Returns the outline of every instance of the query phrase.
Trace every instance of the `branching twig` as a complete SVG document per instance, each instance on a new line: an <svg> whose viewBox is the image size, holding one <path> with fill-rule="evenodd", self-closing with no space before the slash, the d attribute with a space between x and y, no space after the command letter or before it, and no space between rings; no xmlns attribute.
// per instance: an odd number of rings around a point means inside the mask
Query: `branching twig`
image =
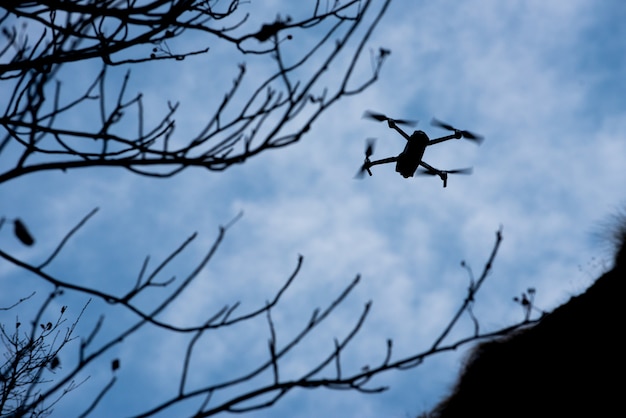
<svg viewBox="0 0 626 418"><path fill-rule="evenodd" d="M233 0L223 13L218 13L205 1L174 0L166 8L160 0L147 1L141 6L124 2L88 0L77 5L72 2L10 3L6 13L34 23L31 29L42 34L32 46L26 35L20 43L20 28L5 29L5 40L11 47L0 49L0 58L7 57L0 65L0 81L9 93L7 106L0 118L0 154L11 147L21 154L16 165L0 172L0 183L35 172L93 167L117 167L150 177L170 177L189 167L200 167L219 172L269 149L284 147L297 141L311 128L314 121L340 98L360 92L377 80L385 54L381 54L371 76L348 88L365 45L391 0L384 0L372 20L367 18L374 0L352 0L344 3L338 2L322 13L317 7L313 16L280 19L260 26L248 22L247 16L239 19L241 2ZM115 90L106 71L109 66L167 59L181 60L209 50L205 48L189 51L173 51L169 45L176 39L186 39L191 33L215 41L233 44L241 54L241 62L250 54L262 57L275 66L274 71L246 99L240 88L246 76L246 63L241 63L233 85L206 124L195 137L170 141L176 125L174 117L177 105L169 105L169 110L151 127L146 126L141 92L127 99L130 71L126 72ZM61 102L63 83L55 78L67 67L94 59L102 60L102 69L83 93L65 103ZM92 128L69 130L61 121L75 114L84 115L82 108L89 103L97 103L99 119ZM289 63L283 50L287 42L296 42L301 32L320 29L320 41L307 48L289 52ZM336 86L323 85L323 75L331 68L340 76ZM350 53L347 66L339 67L340 57ZM217 22L229 18L236 22L229 27ZM151 45L153 51L148 57L142 47ZM54 81L54 93L49 95L47 86ZM64 23L57 17L64 14L69 18ZM356 43L356 48L346 52L350 43ZM131 54L145 55L139 58L127 58ZM43 17L56 15L54 22Z"/></svg>

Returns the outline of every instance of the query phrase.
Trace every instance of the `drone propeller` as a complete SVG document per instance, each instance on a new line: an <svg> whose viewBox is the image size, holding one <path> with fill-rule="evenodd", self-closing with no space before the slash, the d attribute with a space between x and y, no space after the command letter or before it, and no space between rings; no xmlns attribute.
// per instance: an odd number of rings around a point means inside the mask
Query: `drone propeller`
<svg viewBox="0 0 626 418"><path fill-rule="evenodd" d="M460 133L463 138L471 140L479 144L484 140L484 137L466 130L460 130L447 123L446 123L435 118L433 118L431 122L432 125L451 131Z"/></svg>
<svg viewBox="0 0 626 418"><path fill-rule="evenodd" d="M372 175L367 164L369 161L369 159L373 154L375 146L375 138L367 138L366 142L365 155L365 160L362 166L355 176L355 178L362 178L367 171L370 176Z"/></svg>
<svg viewBox="0 0 626 418"><path fill-rule="evenodd" d="M439 176L441 172L442 173L451 174L461 174L468 175L472 174L473 170L473 168L467 168L451 170L444 170L434 171L423 168L420 167L419 171L416 173L420 175L424 175Z"/></svg>
<svg viewBox="0 0 626 418"><path fill-rule="evenodd" d="M419 122L412 120L398 119L394 119L382 114L367 110L362 117L382 122L387 121L393 121L395 124L400 125L414 126Z"/></svg>
<svg viewBox="0 0 626 418"><path fill-rule="evenodd" d="M366 158L368 158L373 155L375 144L376 139L374 138L367 138L366 143L366 148L365 152Z"/></svg>
<svg viewBox="0 0 626 418"><path fill-rule="evenodd" d="M420 168L420 171L417 172L417 174L424 175L439 176L443 182L443 188L447 187L448 174L471 174L473 170L472 168L467 168L451 170L436 170L438 171L433 170Z"/></svg>

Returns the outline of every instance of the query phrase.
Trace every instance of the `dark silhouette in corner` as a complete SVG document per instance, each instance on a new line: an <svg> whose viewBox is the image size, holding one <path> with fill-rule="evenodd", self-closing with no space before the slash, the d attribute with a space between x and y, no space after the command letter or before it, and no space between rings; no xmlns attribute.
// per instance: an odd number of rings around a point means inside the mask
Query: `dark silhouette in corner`
<svg viewBox="0 0 626 418"><path fill-rule="evenodd" d="M470 355L463 371L451 394L430 412L423 414L419 418L494 417L599 417L620 416L624 407L624 321L626 270L626 211L622 211L611 233L616 248L613 268L601 276L583 294L574 297L541 319L539 323L520 330L510 335L479 344Z"/></svg>

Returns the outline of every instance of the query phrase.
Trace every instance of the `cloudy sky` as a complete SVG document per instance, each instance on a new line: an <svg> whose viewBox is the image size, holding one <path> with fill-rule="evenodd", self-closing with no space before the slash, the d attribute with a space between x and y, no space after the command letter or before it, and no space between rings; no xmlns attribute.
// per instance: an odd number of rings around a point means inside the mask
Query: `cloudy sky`
<svg viewBox="0 0 626 418"><path fill-rule="evenodd" d="M468 284L468 274L459 264L464 259L478 275L493 248L496 230L502 228L504 239L491 274L476 301L475 311L484 330L494 330L522 319L523 312L511 299L529 287L537 288L536 306L548 311L584 289L610 261L610 252L598 233L607 217L625 202L626 158L626 82L626 3L619 1L420 1L394 0L370 41L371 48L388 47L392 52L377 83L360 95L347 98L324 114L298 144L261 155L219 174L193 168L167 181L144 178L114 169L36 174L0 186L2 216L24 218L39 242L31 249L20 248L5 227L0 232L0 244L18 257L36 264L45 259L63 235L94 207L101 208L49 268L48 272L81 284L121 294L133 285L146 254L154 266L196 230L199 236L182 258L170 266L163 277L188 275L217 237L218 229L243 212L243 216L227 232L219 251L181 302L165 316L177 324L191 324L238 300L242 312L264 305L292 273L301 254L305 259L297 278L274 313L279 346L305 326L314 308L328 306L359 273L360 284L328 321L285 362L285 374L296 377L334 347L333 339L348 333L368 301L374 301L367 321L347 352L353 371L384 358L387 337L393 339L396 358L427 349L458 308ZM292 392L271 409L250 413L249 417L312 416L408 417L434 405L453 381L465 351L431 358L422 367L380 375L372 384L391 386L386 393L374 395L316 390ZM93 417L127 415L174 393L185 340L149 331L118 346L105 359L120 358L119 381ZM222 98L223 90L211 94L225 80L229 84L239 58L216 53L178 63L134 70L135 88L143 91L152 109L165 109L167 100L182 101L180 136L200 130L209 108ZM366 109L420 121L418 126L433 138L446 133L428 124L432 116L486 136L480 148L468 141L452 141L429 148L423 159L440 170L474 166L474 175L450 177L446 190L437 177L401 178L391 165L373 167L374 176L355 181L353 176L362 163L365 138L376 137L375 159L399 154L405 141L382 123L361 119ZM245 373L267 355L268 326L263 321L204 338L191 376L194 385L213 383ZM3 262L0 266L1 306L7 306L33 289L45 290L36 279ZM89 369L90 379L57 405L58 416L71 416L111 376L107 364ZM132 316L93 300L77 330L84 336L104 312L104 336ZM86 299L69 294L59 304L68 304L72 319ZM38 307L34 301L22 311L0 312L3 324ZM273 17L284 8L279 0L267 3L264 12ZM68 364L78 348L77 342L63 353ZM309 2L301 2L301 14L311 13ZM358 71L370 70L367 53ZM456 335L471 333L466 320ZM2 172L10 161L0 158Z"/></svg>

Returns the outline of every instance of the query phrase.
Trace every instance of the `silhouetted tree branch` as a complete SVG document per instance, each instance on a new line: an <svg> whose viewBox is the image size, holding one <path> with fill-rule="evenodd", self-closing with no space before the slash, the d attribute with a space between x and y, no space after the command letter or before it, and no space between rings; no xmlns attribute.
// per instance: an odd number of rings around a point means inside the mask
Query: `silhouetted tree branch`
<svg viewBox="0 0 626 418"><path fill-rule="evenodd" d="M444 352L456 350L459 346L485 338L506 334L519 327L534 322L526 318L515 325L495 332L475 333L448 343L444 341L463 313L468 311L468 307L491 270L502 238L501 231L497 232L494 247L479 279L474 281L471 275L468 292L460 308L430 349L401 358L393 358L393 340L387 340L380 365L364 365L356 371L348 370L342 359L347 346L362 327L370 310L372 302L367 302L350 330L329 347L324 357L310 365L308 371L296 379L282 376L281 369L285 357L308 338L312 338L312 332L321 325L348 296L359 282L359 275L325 307L315 309L304 327L282 344L278 344L272 313L296 278L304 261L301 255L293 272L270 300L262 306L242 312L239 302L223 306L196 325L182 327L158 318L163 311L177 301L185 288L191 284L214 256L232 222L227 227L221 227L213 244L192 271L180 281L160 278L163 268L185 250L197 238L195 233L173 251L149 273L146 261L133 288L121 295L115 295L92 288L78 285L42 271L52 262L62 246L96 211L92 211L71 230L47 259L43 268L20 260L0 250L0 258L26 270L49 283L55 289L51 297L57 295L60 289L78 292L123 308L134 315L136 321L101 343L96 345L95 337L100 331L104 317L97 321L90 335L81 339L79 354L74 364L67 365L62 375L48 385L47 390L39 390L37 398L30 396L22 402L21 409L24 413L42 410L43 401L66 393L68 388L72 388L86 368L110 353L126 339L143 328L150 327L169 333L184 335L188 338L177 391L168 399L157 401L135 417L146 417L161 413L177 405L188 402L202 405L193 416L206 417L222 412L241 413L271 406L289 392L298 388L326 388L336 390L354 390L364 393L377 393L388 389L383 386L370 386L373 377L390 370L403 370L417 367L428 357ZM209 382L198 388L192 388L188 384L192 364L198 343L205 334L250 321L266 321L269 335L267 359L248 372L219 382ZM85 412L85 417L104 398L116 381L115 371L120 367L120 361L116 358L111 366L113 375ZM251 389L242 389L239 394L213 401L214 396L265 376L264 382ZM154 287L158 288L161 298L156 298L152 292L151 306L145 309L133 304L133 300ZM47 301L40 311L39 318L47 308ZM65 342L69 342L69 332Z"/></svg>
<svg viewBox="0 0 626 418"><path fill-rule="evenodd" d="M374 6L372 0L337 1L327 9L317 2L311 15L296 19L288 15L260 25L252 21L239 1L184 0L140 2L115 0L59 1L41 2L7 1L0 13L0 80L6 93L0 118L0 153L18 152L15 165L0 171L0 183L34 172L92 167L122 167L144 176L169 177L191 166L217 171L242 162L263 151L288 145L299 140L319 116L342 97L359 93L376 80L388 51L383 49L376 53L371 76L363 80L353 80L353 70L372 31L386 10L389 0L384 1L371 18L364 18ZM113 87L109 75L109 67L161 60L183 60L193 55L211 53L212 45L238 51L242 61L235 69L232 85L222 93L223 97L198 133L188 138L179 138L175 132L178 103L167 102L168 109L158 122L149 122L144 113L143 94L128 94L130 68L118 87ZM67 100L66 86L58 78L65 68L98 59L102 68L84 92ZM248 74L247 56L253 56L273 66L274 70L251 91L241 87ZM62 122L95 103L100 121L86 129L68 129ZM290 42L294 42L306 32L315 32L319 41L308 47L283 51ZM183 41L192 35L206 44L206 48L188 50ZM338 80L332 86L324 75L332 69ZM338 64L339 58L347 56L347 64ZM220 97L219 92L210 92L211 97Z"/></svg>
<svg viewBox="0 0 626 418"><path fill-rule="evenodd" d="M26 415L36 417L47 416L51 411L53 406L65 395L80 385L72 381L60 391L49 397L43 394L43 385L52 382L60 367L59 352L70 342L75 339L74 330L87 305L80 312L75 322L63 331L62 327L66 321L65 315L67 306L61 308L56 320L47 322L42 319L53 299L62 294L62 290L54 289L42 304L30 324L22 324L18 318L15 322L13 331L9 330L5 324L0 323L0 337L4 350L4 360L0 367L0 413L4 416L18 417ZM19 304L29 300L35 294L31 294L14 305L2 310L11 310Z"/></svg>
<svg viewBox="0 0 626 418"><path fill-rule="evenodd" d="M219 172L265 151L287 146L301 139L320 115L344 97L360 93L375 81L390 50L383 48L371 53L372 74L358 80L354 73L370 36L391 1L358 0L312 3L312 10L305 16L278 15L272 21L256 22L240 1L190 0L137 0L29 1L7 0L0 7L0 107L0 157L11 162L0 167L0 185L31 173L93 167L119 167L143 176L170 177L192 166ZM386 389L371 383L374 377L389 370L415 368L426 358L487 336L507 332L514 327L493 333L479 333L478 320L470 311L474 298L490 270L500 244L500 232L482 276L475 283L470 273L470 286L458 312L429 350L401 358L393 358L393 341L387 340L378 365L351 370L345 361L347 347L366 321L372 302L367 302L344 335L337 336L324 355L307 366L307 370L294 379L285 372L285 359L327 321L360 281L358 275L323 307L315 309L301 329L279 342L273 314L298 276L304 259L300 256L292 273L264 304L244 308L238 300L215 309L194 323L181 325L167 319L163 313L181 299L215 255L233 221L220 228L214 242L184 277L164 277L167 268L197 241L194 232L154 266L146 256L134 283L116 293L63 276L51 268L71 240L97 212L96 208L79 221L38 264L0 247L0 260L50 287L49 296L34 315L30 331L22 335L18 320L12 332L3 323L1 332L7 359L2 368L2 413L17 417L48 415L56 402L86 379L89 368L110 358L110 377L93 397L80 416L87 416L101 404L118 381L117 371L125 366L114 351L131 337L144 330L187 339L175 391L167 399L156 399L129 413L141 417L169 412L182 404L194 409L190 416L205 417L223 412L240 413L268 407L296 388L324 388L376 393ZM220 48L239 53L240 64L233 66L232 84L220 92L206 92L215 102L207 104L206 119L195 134L180 137L176 131L179 102L167 102L162 116L145 115L143 93L132 93L132 68L162 61L186 61ZM192 366L204 337L258 321L268 330L267 358L239 375L221 379L203 378L200 386L189 383L198 373ZM59 367L59 352L74 340L75 322L63 332L65 305L55 323L42 321L45 315L57 314L52 304L65 291L123 310L133 321L117 324L113 335L104 335L105 314L100 315L80 342L74 361ZM0 217L0 234L4 234L12 223L15 239L29 248L38 242L22 218ZM63 77L85 63L96 65L95 75L84 90L69 89ZM451 342L444 342L462 314L467 312L477 326L473 335ZM96 120L78 128L66 125L67 120L80 119L87 109L95 110ZM307 33L314 33L316 41L304 48L287 48ZM257 64L272 70L257 82L248 71ZM119 68L126 70L120 81L110 74ZM6 309L17 309L29 297ZM252 90L245 84L256 82Z"/></svg>

